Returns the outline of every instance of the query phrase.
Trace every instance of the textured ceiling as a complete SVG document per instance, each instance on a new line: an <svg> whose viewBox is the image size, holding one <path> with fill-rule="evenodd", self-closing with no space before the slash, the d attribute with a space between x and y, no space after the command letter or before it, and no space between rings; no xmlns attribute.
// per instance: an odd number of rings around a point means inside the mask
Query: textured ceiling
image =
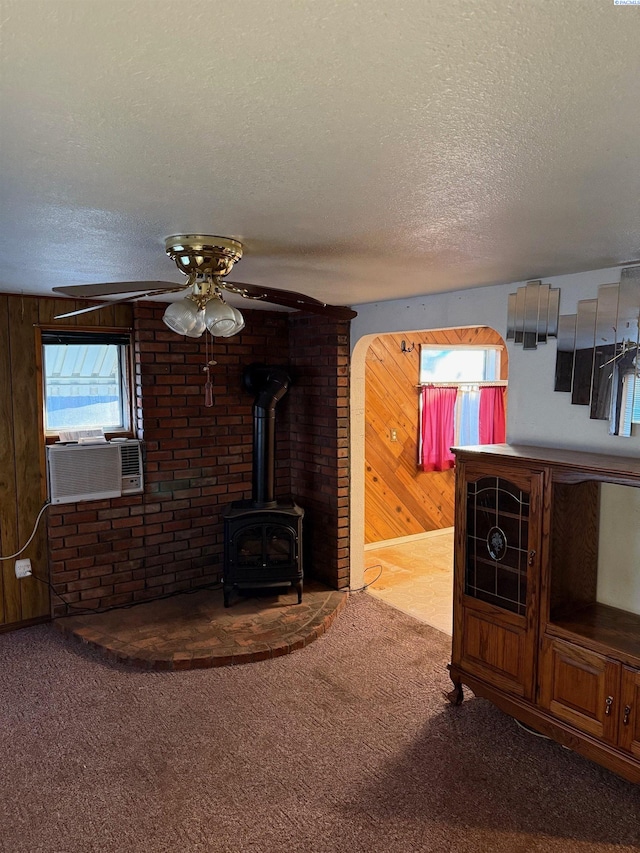
<svg viewBox="0 0 640 853"><path fill-rule="evenodd" d="M329 302L351 304L611 266L640 256L640 7L617 7L610 0L429 0L188 0L1 0L0 291L48 294L55 285L134 279L182 280L163 250L165 236L188 231L236 237L245 244L245 256L229 278L301 291Z"/></svg>

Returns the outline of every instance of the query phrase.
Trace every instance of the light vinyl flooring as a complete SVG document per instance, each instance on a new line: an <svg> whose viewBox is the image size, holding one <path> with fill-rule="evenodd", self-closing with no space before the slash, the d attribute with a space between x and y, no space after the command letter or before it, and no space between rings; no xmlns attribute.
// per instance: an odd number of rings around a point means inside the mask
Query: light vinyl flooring
<svg viewBox="0 0 640 853"><path fill-rule="evenodd" d="M452 633L453 549L454 533L453 528L426 533L422 538L386 543L375 543L365 549L365 584L371 584L367 588L368 593L390 605L449 635Z"/></svg>

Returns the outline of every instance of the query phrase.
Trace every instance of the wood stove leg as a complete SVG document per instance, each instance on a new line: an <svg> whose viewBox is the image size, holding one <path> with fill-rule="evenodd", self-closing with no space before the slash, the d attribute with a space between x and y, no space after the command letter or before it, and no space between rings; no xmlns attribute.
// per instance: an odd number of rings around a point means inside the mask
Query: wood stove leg
<svg viewBox="0 0 640 853"><path fill-rule="evenodd" d="M230 606L231 589L226 585L223 584L223 589L224 607L227 608Z"/></svg>
<svg viewBox="0 0 640 853"><path fill-rule="evenodd" d="M297 589L298 599L298 603L299 605L302 601L303 583L304 582L300 581L295 584L296 591Z"/></svg>

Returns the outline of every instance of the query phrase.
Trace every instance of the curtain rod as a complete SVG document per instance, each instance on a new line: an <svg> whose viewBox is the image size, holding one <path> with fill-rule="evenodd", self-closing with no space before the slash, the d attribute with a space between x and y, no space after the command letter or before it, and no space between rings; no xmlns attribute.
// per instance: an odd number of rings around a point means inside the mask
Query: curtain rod
<svg viewBox="0 0 640 853"><path fill-rule="evenodd" d="M416 388L435 387L451 387L458 388L467 386L470 387L505 387L509 384L507 380L496 380L494 381L480 381L440 382L433 382L421 383L415 386Z"/></svg>

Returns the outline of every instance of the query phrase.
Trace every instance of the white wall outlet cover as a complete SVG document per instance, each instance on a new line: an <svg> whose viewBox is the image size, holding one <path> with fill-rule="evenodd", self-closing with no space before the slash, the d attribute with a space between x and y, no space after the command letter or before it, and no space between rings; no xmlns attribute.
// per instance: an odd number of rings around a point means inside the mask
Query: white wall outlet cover
<svg viewBox="0 0 640 853"><path fill-rule="evenodd" d="M30 559L25 559L17 560L15 564L15 573L17 578L22 578L30 576L32 572L31 563Z"/></svg>

